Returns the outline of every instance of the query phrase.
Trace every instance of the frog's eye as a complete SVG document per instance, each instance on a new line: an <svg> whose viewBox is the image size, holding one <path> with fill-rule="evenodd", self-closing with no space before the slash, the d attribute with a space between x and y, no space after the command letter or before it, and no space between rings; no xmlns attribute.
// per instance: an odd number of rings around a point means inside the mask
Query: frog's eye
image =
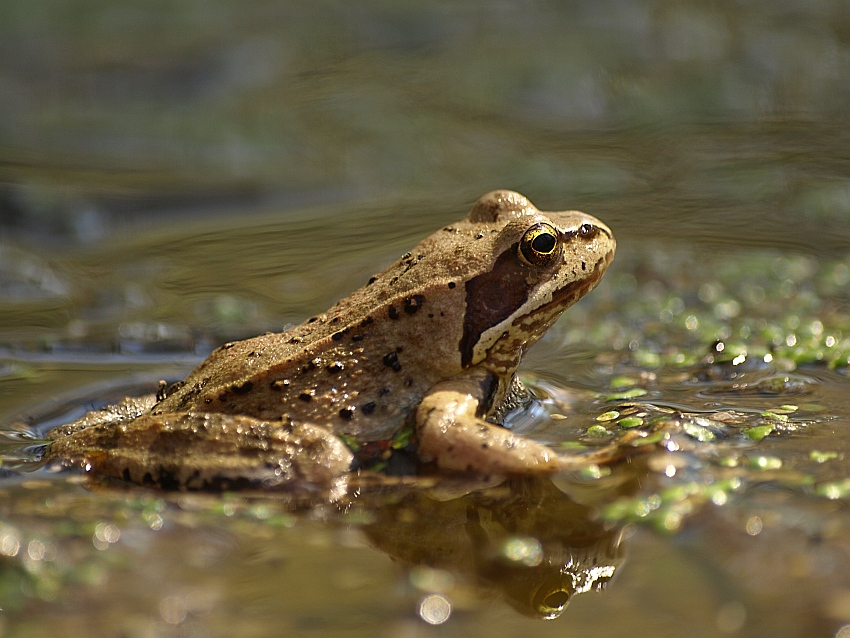
<svg viewBox="0 0 850 638"><path fill-rule="evenodd" d="M552 265L559 256L560 248L557 229L546 223L539 223L526 230L519 243L518 253L521 260L530 265L543 268Z"/></svg>

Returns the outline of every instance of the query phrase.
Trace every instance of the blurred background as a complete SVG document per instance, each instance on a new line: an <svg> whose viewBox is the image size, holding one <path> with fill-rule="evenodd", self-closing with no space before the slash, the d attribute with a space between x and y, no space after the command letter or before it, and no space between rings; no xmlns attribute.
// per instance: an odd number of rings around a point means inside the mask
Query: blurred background
<svg viewBox="0 0 850 638"><path fill-rule="evenodd" d="M499 186L523 190L542 206L584 206L627 233L667 236L779 241L820 249L847 241L846 227L813 238L814 228L850 212L847 115L850 110L850 7L841 0L686 1L448 2L185 2L153 0L63 2L6 0L0 8L0 217L3 234L93 243L134 225L341 203L378 203L404 199L461 210L483 192ZM787 233L788 221L802 225L803 232Z"/></svg>

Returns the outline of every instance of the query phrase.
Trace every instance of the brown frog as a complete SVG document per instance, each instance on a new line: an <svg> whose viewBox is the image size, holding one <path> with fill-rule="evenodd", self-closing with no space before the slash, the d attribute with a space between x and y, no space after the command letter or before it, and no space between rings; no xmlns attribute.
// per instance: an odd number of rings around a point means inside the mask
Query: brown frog
<svg viewBox="0 0 850 638"><path fill-rule="evenodd" d="M615 241L609 228L593 217L577 211L542 213L518 192L494 191L480 198L466 218L431 235L387 269L327 311L283 333L265 335L219 347L183 381L150 396L127 400L52 431L46 460L82 464L96 475L172 489L229 489L234 487L328 481L359 465L388 456L393 447L409 447L420 461L445 469L486 473L539 473L578 468L605 457L610 451L569 457L494 424L510 399L523 393L514 373L525 351L540 338L565 309L596 287L615 254Z"/></svg>

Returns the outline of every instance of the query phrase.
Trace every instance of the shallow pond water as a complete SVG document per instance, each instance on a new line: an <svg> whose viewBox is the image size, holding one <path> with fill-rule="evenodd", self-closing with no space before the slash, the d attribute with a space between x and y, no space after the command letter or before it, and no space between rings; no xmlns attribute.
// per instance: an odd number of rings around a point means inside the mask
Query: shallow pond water
<svg viewBox="0 0 850 638"><path fill-rule="evenodd" d="M258 3L254 7L84 3L71 12L13 0L0 12L0 354L0 636L70 633L110 636L425 635L846 636L850 626L850 378L850 125L850 15L843 3L568 3L502 3L482 12L447 2L423 5ZM619 240L618 256L599 288L573 308L526 357L522 373L540 399L510 426L566 452L622 440L622 460L572 475L487 483L467 477L380 482L356 476L327 492L173 494L88 482L83 475L38 467L39 442L47 430L124 396L153 391L159 379L179 380L217 344L293 325L344 296L436 228L462 217L479 195L498 186L521 190L542 209L578 207L605 220Z"/></svg>

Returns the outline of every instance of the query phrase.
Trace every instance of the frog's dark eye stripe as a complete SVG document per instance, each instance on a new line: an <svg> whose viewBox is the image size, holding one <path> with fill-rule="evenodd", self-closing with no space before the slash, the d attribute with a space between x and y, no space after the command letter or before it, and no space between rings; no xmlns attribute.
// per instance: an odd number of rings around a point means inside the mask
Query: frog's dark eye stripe
<svg viewBox="0 0 850 638"><path fill-rule="evenodd" d="M530 265L543 268L552 265L560 255L560 244L558 240L558 231L548 223L538 223L527 230L519 242L518 253L521 260Z"/></svg>

